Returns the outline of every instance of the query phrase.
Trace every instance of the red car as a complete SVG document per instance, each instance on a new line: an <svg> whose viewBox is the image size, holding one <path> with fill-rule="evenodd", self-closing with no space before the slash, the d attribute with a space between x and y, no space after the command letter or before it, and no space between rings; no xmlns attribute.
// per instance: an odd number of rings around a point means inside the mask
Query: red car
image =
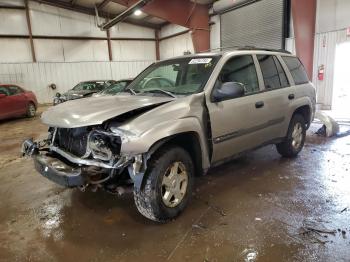
<svg viewBox="0 0 350 262"><path fill-rule="evenodd" d="M22 116L33 117L35 116L38 103L35 95L31 91L27 91L18 86L14 85L0 85L0 120L9 118Z"/></svg>

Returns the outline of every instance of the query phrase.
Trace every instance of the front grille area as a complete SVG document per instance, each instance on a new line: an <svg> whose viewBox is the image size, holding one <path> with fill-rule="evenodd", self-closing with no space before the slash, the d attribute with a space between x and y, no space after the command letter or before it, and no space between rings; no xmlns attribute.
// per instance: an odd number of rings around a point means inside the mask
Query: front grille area
<svg viewBox="0 0 350 262"><path fill-rule="evenodd" d="M76 128L70 129L62 128L58 128L57 131L55 139L55 143L59 148L76 156L81 157L86 153L87 143L89 131L86 126L81 128Z"/></svg>

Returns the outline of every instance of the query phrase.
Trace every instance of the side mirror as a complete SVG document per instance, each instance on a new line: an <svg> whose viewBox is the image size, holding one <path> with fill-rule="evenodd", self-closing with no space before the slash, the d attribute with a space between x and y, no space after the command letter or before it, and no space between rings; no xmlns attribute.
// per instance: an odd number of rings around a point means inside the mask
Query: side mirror
<svg viewBox="0 0 350 262"><path fill-rule="evenodd" d="M55 96L58 98L62 96L61 95L58 91Z"/></svg>
<svg viewBox="0 0 350 262"><path fill-rule="evenodd" d="M6 95L1 93L0 96L0 98L5 98L6 96Z"/></svg>
<svg viewBox="0 0 350 262"><path fill-rule="evenodd" d="M227 100L235 98L241 97L245 94L245 89L243 84L238 82L227 82L222 84L219 88L215 88L213 92L212 99L213 102L218 102Z"/></svg>

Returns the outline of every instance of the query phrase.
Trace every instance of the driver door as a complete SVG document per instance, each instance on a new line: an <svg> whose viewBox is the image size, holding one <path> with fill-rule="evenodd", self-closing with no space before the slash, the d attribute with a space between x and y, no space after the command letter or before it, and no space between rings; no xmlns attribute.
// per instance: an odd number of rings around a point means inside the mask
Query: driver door
<svg viewBox="0 0 350 262"><path fill-rule="evenodd" d="M258 65L256 59L251 55L242 55L232 57L225 63L220 72L214 88L219 88L224 82L237 82L243 84L245 91L244 96L219 102L212 102L207 104L210 117L212 131L213 145L213 151L212 162L217 162L225 159L237 154L253 148L264 142L268 136L264 126L268 120L267 117L268 113L265 108L262 100L263 96L262 89L257 72Z"/></svg>

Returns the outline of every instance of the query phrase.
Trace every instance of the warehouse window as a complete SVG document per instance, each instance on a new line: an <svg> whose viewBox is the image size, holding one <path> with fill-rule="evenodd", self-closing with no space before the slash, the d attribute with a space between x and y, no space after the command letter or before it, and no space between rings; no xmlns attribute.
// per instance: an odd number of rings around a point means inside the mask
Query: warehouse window
<svg viewBox="0 0 350 262"><path fill-rule="evenodd" d="M304 84L309 82L308 76L306 72L304 67L300 61L297 57L282 57L287 66L291 73L293 78L296 85Z"/></svg>
<svg viewBox="0 0 350 262"><path fill-rule="evenodd" d="M252 56L248 55L242 56L236 56L232 58L225 64L220 73L218 80L223 83L228 82L237 82L243 84L245 89L245 95L255 93L259 91L259 85L255 65Z"/></svg>

